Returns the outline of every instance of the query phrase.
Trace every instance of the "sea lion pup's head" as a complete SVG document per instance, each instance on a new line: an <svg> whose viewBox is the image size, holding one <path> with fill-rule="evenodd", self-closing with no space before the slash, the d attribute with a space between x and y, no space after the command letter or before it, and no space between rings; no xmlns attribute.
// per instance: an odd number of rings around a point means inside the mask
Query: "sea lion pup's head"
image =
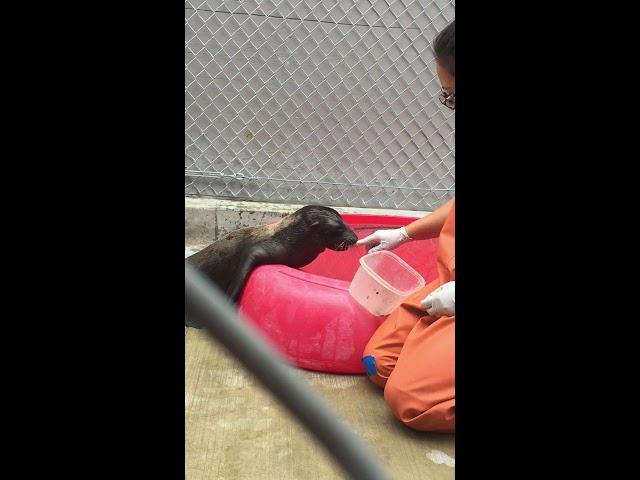
<svg viewBox="0 0 640 480"><path fill-rule="evenodd" d="M312 205L303 208L294 213L303 218L311 233L314 237L323 243L325 248L337 251L342 251L346 250L357 242L357 235L346 225L337 211L328 207Z"/></svg>

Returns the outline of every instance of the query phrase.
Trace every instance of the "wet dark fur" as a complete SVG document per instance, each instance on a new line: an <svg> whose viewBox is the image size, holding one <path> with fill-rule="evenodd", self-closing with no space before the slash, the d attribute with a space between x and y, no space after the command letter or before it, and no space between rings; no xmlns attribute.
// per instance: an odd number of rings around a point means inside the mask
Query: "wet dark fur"
<svg viewBox="0 0 640 480"><path fill-rule="evenodd" d="M282 219L278 224L245 228L234 231L186 259L190 263L206 275L221 288L232 301L236 302L250 272L259 265L272 264L283 264L297 269L310 263L326 248L339 251L345 250L357 241L356 235L342 220L338 212L328 207L316 206L306 206ZM190 326L199 326L186 323Z"/></svg>

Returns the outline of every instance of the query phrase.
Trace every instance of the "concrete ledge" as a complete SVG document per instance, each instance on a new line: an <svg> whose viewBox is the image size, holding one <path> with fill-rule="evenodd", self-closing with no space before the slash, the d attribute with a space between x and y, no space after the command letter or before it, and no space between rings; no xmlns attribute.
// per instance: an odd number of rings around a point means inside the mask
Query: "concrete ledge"
<svg viewBox="0 0 640 480"><path fill-rule="evenodd" d="M232 231L241 228L261 225L277 221L292 212L305 205L222 200L207 198L199 198L185 197L185 244L191 246L203 246ZM351 213L423 217L427 212L419 211L384 209L373 209L349 207L331 207L341 213Z"/></svg>

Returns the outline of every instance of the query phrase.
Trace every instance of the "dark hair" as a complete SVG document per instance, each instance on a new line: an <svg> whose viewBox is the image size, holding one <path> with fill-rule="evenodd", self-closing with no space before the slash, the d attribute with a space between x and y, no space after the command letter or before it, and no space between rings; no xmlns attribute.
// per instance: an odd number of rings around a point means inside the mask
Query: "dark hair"
<svg viewBox="0 0 640 480"><path fill-rule="evenodd" d="M455 19L442 31L436 36L434 43L434 49L437 62L449 72L455 78Z"/></svg>

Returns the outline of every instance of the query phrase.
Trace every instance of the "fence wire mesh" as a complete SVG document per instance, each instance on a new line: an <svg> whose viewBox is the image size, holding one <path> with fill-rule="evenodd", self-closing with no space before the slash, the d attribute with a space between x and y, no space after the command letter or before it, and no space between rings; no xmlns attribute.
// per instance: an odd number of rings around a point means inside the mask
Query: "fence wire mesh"
<svg viewBox="0 0 640 480"><path fill-rule="evenodd" d="M431 40L454 18L455 1L398 0L237 0L185 1L185 195L262 201L430 210L454 195L455 182L454 115L437 100L440 87L436 75Z"/></svg>

